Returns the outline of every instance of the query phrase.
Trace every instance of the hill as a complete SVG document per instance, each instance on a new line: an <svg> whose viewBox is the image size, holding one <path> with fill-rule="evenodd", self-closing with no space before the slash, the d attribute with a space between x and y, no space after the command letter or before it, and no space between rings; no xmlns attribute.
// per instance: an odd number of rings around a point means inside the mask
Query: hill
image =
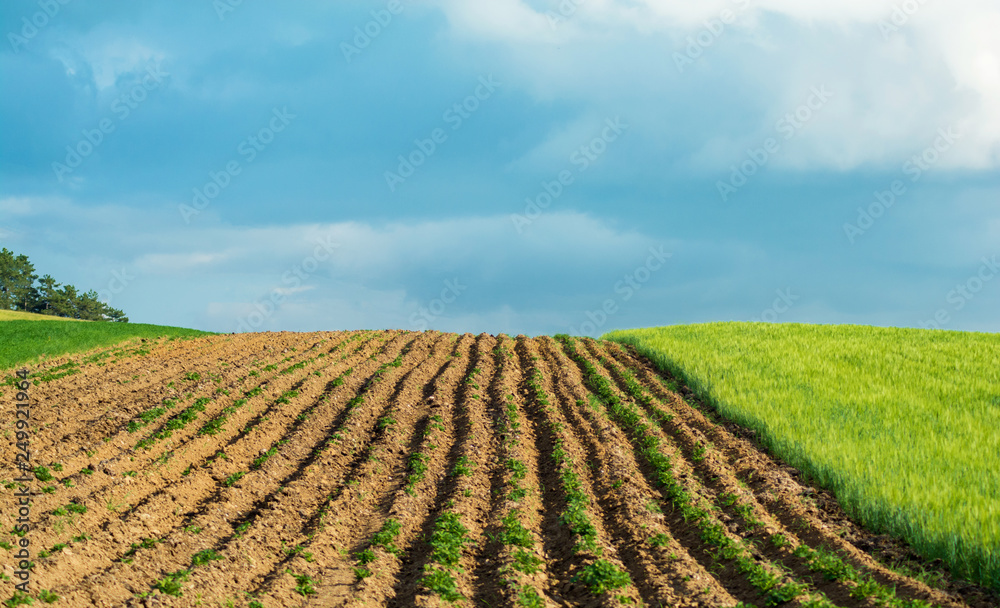
<svg viewBox="0 0 1000 608"><path fill-rule="evenodd" d="M55 319L46 316L12 311L0 311L0 371L22 364L119 343L132 339L149 339L163 337L183 337L208 335L208 332L190 329L156 325L98 321L80 322L66 322L70 319Z"/></svg>
<svg viewBox="0 0 1000 608"><path fill-rule="evenodd" d="M66 317L61 317L20 311L6 310L0 309L0 321L20 320L29 321L77 321L79 320Z"/></svg>

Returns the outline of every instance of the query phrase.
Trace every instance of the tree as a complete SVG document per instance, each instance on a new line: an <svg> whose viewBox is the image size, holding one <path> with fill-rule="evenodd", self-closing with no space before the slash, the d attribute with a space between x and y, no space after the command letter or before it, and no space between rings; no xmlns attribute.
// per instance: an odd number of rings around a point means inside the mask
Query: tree
<svg viewBox="0 0 1000 608"><path fill-rule="evenodd" d="M0 306L4 309L11 309L13 305L13 298L11 288L15 281L16 272L15 267L16 266L14 253L4 248L0 252Z"/></svg>
<svg viewBox="0 0 1000 608"><path fill-rule="evenodd" d="M97 293L93 289L77 296L76 307L79 318L86 320L103 320L102 310L103 304L99 301Z"/></svg>
<svg viewBox="0 0 1000 608"><path fill-rule="evenodd" d="M0 251L0 309L17 310L88 320L106 320L120 322L129 322L123 311L115 309L100 301L98 293L93 290L81 293L73 285L59 285L54 278L47 274L40 279L35 273L35 268L26 255L18 255L2 247Z"/></svg>
<svg viewBox="0 0 1000 608"><path fill-rule="evenodd" d="M122 310L107 307L105 314L107 320L115 322L128 322L128 318Z"/></svg>
<svg viewBox="0 0 1000 608"><path fill-rule="evenodd" d="M16 255L4 247L0 252L0 304L4 309L21 310L28 311L36 295L34 283L38 276L34 274L34 266L25 255Z"/></svg>
<svg viewBox="0 0 1000 608"><path fill-rule="evenodd" d="M77 302L78 296L76 288L71 285L64 285L62 288L56 291L56 295L52 307L56 315L73 318L80 318L77 309Z"/></svg>
<svg viewBox="0 0 1000 608"><path fill-rule="evenodd" d="M14 310L30 311L30 303L38 296L33 283L38 277L34 273L34 266L24 254L14 257L11 275L9 281L8 286Z"/></svg>
<svg viewBox="0 0 1000 608"><path fill-rule="evenodd" d="M52 303L56 296L59 285L50 275L46 274L38 280L40 287L38 290L38 297L32 312L37 312L43 314L54 314L52 310Z"/></svg>

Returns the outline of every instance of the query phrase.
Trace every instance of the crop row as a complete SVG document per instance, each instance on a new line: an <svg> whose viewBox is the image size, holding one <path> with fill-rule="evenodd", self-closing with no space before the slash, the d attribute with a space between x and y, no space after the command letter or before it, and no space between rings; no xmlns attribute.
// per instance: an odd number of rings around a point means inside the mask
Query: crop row
<svg viewBox="0 0 1000 608"><path fill-rule="evenodd" d="M740 538L727 534L727 529L712 512L718 508L713 504L700 505L691 491L673 475L673 464L661 448L661 439L651 432L651 424L640 411L618 397L607 378L576 350L572 339L561 334L558 339L569 357L578 364L583 372L585 384L598 398L612 420L619 424L636 442L639 452L656 473L658 482L672 506L680 511L686 521L700 528L702 541L713 548L712 557L720 563L735 561L737 569L754 588L758 589L768 605L778 605L804 594L809 587L784 575L774 565L755 559L753 553ZM819 608L833 605L819 593L799 601L805 606Z"/></svg>
<svg viewBox="0 0 1000 608"><path fill-rule="evenodd" d="M598 542L598 531L590 516L590 499L582 484L578 470L579 466L564 447L568 436L562 423L552 419L551 414L555 412L551 398L543 386L544 377L534 360L528 366L525 382L535 408L548 432L552 443L551 457L557 468L560 485L565 503L559 517L559 522L571 532L574 541L572 552L580 554L584 563L572 580L584 584L591 594L599 597L632 585L631 577L621 567L602 557L603 549ZM626 596L621 596L618 601L628 601Z"/></svg>
<svg viewBox="0 0 1000 608"><path fill-rule="evenodd" d="M544 604L542 598L526 577L539 572L544 562L534 552L535 540L534 535L524 524L524 514L520 506L509 506L500 521L501 528L497 539L503 547L504 562L510 564L502 572L509 572L505 580L515 596L517 605L526 608L541 608ZM528 499L529 490L521 484L526 480L528 470L521 453L522 417L513 393L504 393L495 429L501 444L501 459L505 467L505 498L509 505L519 505ZM501 340L494 350L494 356L499 362L499 386L503 389L506 385L505 381L512 373L514 354L510 348L505 348L507 340Z"/></svg>

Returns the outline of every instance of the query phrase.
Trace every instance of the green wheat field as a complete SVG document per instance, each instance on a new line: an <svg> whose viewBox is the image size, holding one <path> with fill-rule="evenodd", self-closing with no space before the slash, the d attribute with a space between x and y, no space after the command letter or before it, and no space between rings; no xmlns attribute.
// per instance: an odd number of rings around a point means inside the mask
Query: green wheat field
<svg viewBox="0 0 1000 608"><path fill-rule="evenodd" d="M835 326L745 323L711 323L610 332L604 338L634 346L660 366L683 379L702 398L730 419L758 431L773 452L833 491L849 514L878 531L902 536L924 555L942 558L959 574L996 588L1000 587L1000 335L992 334L842 325Z"/></svg>

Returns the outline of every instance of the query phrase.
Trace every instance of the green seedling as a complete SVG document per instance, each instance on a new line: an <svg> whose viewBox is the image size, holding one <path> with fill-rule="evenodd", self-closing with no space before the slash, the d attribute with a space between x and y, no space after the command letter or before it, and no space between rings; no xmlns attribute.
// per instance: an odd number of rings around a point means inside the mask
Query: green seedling
<svg viewBox="0 0 1000 608"><path fill-rule="evenodd" d="M474 464L467 456L463 456L458 459L453 471L453 476L459 477L462 476L471 476Z"/></svg>
<svg viewBox="0 0 1000 608"><path fill-rule="evenodd" d="M593 595L599 595L631 584L631 578L616 565L603 559L599 559L585 567L572 580L585 584Z"/></svg>
<svg viewBox="0 0 1000 608"><path fill-rule="evenodd" d="M192 567L197 567L215 561L224 559L223 555L212 549L206 549L195 553L192 557Z"/></svg>

